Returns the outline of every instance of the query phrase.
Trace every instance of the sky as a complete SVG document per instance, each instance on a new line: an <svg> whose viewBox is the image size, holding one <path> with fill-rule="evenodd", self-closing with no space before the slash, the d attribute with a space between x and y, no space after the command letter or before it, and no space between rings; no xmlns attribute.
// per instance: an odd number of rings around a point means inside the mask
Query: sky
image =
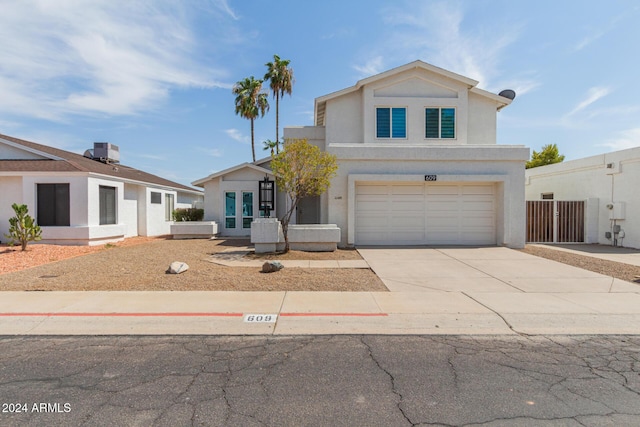
<svg viewBox="0 0 640 427"><path fill-rule="evenodd" d="M513 103L498 113L498 144L524 145L538 151L545 144L557 144L566 161L640 145L640 4L635 0L539 0L535 1L485 0L302 1L232 0L0 0L0 133L83 154L95 142L110 142L119 146L121 163L185 184L251 159L250 122L234 114L233 83L250 76L262 79L274 54L291 61L295 79L292 95L280 101L280 127L313 125L314 99L354 85L359 80L418 59L479 81L478 87L496 93L509 87L518 93ZM255 122L256 157L267 157L262 141L275 139L275 100L270 97L271 110Z"/></svg>

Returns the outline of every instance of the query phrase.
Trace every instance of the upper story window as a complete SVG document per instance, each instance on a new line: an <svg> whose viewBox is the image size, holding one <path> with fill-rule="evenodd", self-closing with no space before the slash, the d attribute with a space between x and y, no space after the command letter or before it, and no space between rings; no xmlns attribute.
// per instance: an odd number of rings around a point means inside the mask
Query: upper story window
<svg viewBox="0 0 640 427"><path fill-rule="evenodd" d="M434 139L455 139L455 108L425 108L425 138Z"/></svg>
<svg viewBox="0 0 640 427"><path fill-rule="evenodd" d="M402 107L401 108L379 107L376 110L376 138L406 138L406 108Z"/></svg>

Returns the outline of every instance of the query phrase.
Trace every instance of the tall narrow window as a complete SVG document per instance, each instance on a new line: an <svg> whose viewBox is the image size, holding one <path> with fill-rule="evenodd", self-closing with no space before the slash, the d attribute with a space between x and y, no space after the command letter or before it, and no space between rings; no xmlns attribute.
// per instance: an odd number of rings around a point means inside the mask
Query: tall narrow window
<svg viewBox="0 0 640 427"><path fill-rule="evenodd" d="M70 226L70 198L69 183L63 184L37 184L37 223L41 226Z"/></svg>
<svg viewBox="0 0 640 427"><path fill-rule="evenodd" d="M225 192L225 228L232 229L236 228L236 192Z"/></svg>
<svg viewBox="0 0 640 427"><path fill-rule="evenodd" d="M99 186L99 208L100 214L99 223L100 225L111 224L117 224L116 211L116 187Z"/></svg>
<svg viewBox="0 0 640 427"><path fill-rule="evenodd" d="M455 108L425 108L425 138L432 139L455 139Z"/></svg>
<svg viewBox="0 0 640 427"><path fill-rule="evenodd" d="M242 192L242 214L243 218L242 219L243 223L242 228L251 228L251 224L253 220L253 192Z"/></svg>
<svg viewBox="0 0 640 427"><path fill-rule="evenodd" d="M171 221L173 217L173 213L175 204L175 201L174 194L170 194L166 193L165 196L165 220L167 221Z"/></svg>
<svg viewBox="0 0 640 427"><path fill-rule="evenodd" d="M376 138L406 138L406 108L399 108L381 107L376 109Z"/></svg>

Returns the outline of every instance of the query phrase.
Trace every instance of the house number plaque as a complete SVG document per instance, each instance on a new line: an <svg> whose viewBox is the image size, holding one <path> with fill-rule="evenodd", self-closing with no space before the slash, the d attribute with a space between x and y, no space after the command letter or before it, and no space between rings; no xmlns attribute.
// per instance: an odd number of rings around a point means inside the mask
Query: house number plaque
<svg viewBox="0 0 640 427"><path fill-rule="evenodd" d="M425 181L437 181L437 175L433 174L431 175L424 175Z"/></svg>

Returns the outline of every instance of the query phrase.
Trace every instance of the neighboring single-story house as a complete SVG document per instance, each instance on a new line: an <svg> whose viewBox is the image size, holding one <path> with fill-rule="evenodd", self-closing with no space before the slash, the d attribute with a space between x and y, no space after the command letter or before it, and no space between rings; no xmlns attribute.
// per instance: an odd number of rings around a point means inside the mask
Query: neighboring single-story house
<svg viewBox="0 0 640 427"><path fill-rule="evenodd" d="M7 241L4 235L9 231L9 218L15 216L11 204L26 204L31 215L42 228L42 243L85 245L94 245L117 241L133 236L154 236L170 234L171 214L175 208L202 206L203 196L202 191L120 164L118 147L107 143L95 143L93 150L89 149L82 155L0 134L0 240Z"/></svg>
<svg viewBox="0 0 640 427"><path fill-rule="evenodd" d="M565 201L585 201L584 217L584 242L640 248L640 200L638 186L640 182L640 147L627 149L535 168L527 169L525 192L527 201L545 200L558 202Z"/></svg>
<svg viewBox="0 0 640 427"><path fill-rule="evenodd" d="M306 199L299 207L295 220L301 224L322 223L337 224L342 232L340 245L505 245L511 247L523 247L525 242L524 164L529 157L529 149L523 146L496 145L496 116L498 111L512 102L513 91L501 96L476 88L478 82L420 61L416 61L359 81L354 86L315 99L315 126L284 128L284 138L305 138L322 149L337 156L339 168L328 192L319 197ZM269 158L253 163L247 163L216 173L191 184L205 188L205 219L217 221L222 235L250 235L250 219L258 215L255 204L260 180L272 176L268 168ZM278 194L275 209L280 217L286 198ZM251 211L245 201L253 203Z"/></svg>

